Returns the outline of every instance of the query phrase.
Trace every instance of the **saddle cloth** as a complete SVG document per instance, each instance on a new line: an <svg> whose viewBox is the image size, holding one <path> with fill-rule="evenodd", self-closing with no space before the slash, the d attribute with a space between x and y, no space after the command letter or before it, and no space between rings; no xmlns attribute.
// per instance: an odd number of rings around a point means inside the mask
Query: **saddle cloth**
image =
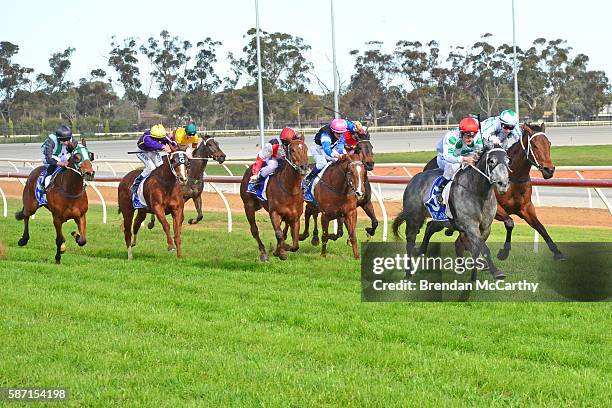
<svg viewBox="0 0 612 408"><path fill-rule="evenodd" d="M136 194L132 194L132 204L134 209L146 208L147 206L146 200L145 200L143 191L145 183L148 179L151 176L149 175L141 181Z"/></svg>
<svg viewBox="0 0 612 408"><path fill-rule="evenodd" d="M254 183L250 182L248 183L247 188L247 192L256 195L257 198L261 201L267 201L267 194L266 192L268 183L271 175L269 175L265 177L265 178L258 186L256 190L252 189L254 188Z"/></svg>
<svg viewBox="0 0 612 408"><path fill-rule="evenodd" d="M330 161L326 165L315 177L311 184L310 183L310 188L306 188L304 184L304 179L302 182L302 187L304 195L304 200L307 202L311 202L317 205L317 202L314 196L314 191L316 186L321 179L323 175L330 165L335 162Z"/></svg>
<svg viewBox="0 0 612 408"><path fill-rule="evenodd" d="M434 180L433 184L430 190L429 197L424 203L434 221L447 221L452 218L452 215L448 205L450 190L453 181L449 181L442 192L443 204L439 206L436 200L436 196L439 191L439 186L442 181L443 177L442 175Z"/></svg>
<svg viewBox="0 0 612 408"><path fill-rule="evenodd" d="M46 205L47 203L46 193L44 190L44 183L47 173L48 167L44 167L39 176L35 188L35 197L38 202L40 206ZM54 179L57 174L62 168L58 165L51 176L51 179L49 183L50 187Z"/></svg>

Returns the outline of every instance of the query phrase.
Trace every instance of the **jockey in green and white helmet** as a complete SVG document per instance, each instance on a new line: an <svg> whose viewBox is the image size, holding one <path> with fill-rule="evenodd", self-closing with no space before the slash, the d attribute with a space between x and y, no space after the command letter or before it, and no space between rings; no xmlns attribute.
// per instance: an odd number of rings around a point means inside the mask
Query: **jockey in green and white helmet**
<svg viewBox="0 0 612 408"><path fill-rule="evenodd" d="M501 112L499 116L488 118L481 123L481 131L483 139L490 144L498 144L505 150L506 150L515 143L519 141L522 136L522 132L518 122L518 115L512 110L508 109Z"/></svg>

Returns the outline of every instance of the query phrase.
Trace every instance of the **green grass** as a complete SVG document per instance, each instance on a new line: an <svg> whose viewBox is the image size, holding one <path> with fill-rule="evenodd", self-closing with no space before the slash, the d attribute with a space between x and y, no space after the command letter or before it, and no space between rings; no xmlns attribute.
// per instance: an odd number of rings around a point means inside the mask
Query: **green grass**
<svg viewBox="0 0 612 408"><path fill-rule="evenodd" d="M248 233L243 215L235 214L234 233L226 233L224 214L205 213L205 225L184 227L184 260L166 252L162 230L142 230L132 263L127 261L118 216L112 207L108 225L102 225L99 206L92 206L88 219L88 244L81 249L70 239L60 267L53 263L53 229L48 211L42 209L31 223L31 242L24 248L16 246L22 223L0 217L1 238L7 253L0 261L0 388L20 386L68 387L71 393L70 406L313 406L326 405L415 406L608 406L611 380L610 339L611 309L609 304L545 303L361 303L360 298L359 265L344 242L331 243L328 259L319 258L320 248L305 244L285 262L274 259L265 264L258 263L256 245ZM570 240L611 241L610 229L550 228L551 235L559 241ZM274 240L264 213L258 217L266 246ZM533 232L526 226L516 226L515 240L533 240ZM506 265L504 271L520 275L520 265ZM496 225L491 240L502 239L502 226ZM75 228L73 223L64 226L66 235ZM17 209L17 201L10 201L10 209Z"/></svg>
<svg viewBox="0 0 612 408"><path fill-rule="evenodd" d="M556 166L567 165L611 165L612 145L593 145L591 146L551 146L551 159ZM415 152L383 153L375 153L376 163L406 162L419 163L426 163L435 156L435 152L429 151L419 151Z"/></svg>

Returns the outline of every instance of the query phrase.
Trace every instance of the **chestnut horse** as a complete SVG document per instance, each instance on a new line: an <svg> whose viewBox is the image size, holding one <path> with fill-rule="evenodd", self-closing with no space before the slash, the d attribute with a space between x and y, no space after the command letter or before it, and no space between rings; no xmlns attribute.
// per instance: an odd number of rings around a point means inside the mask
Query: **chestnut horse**
<svg viewBox="0 0 612 408"><path fill-rule="evenodd" d="M62 232L63 223L72 218L78 226L78 233L72 231L72 235L79 246L84 246L86 242L86 213L88 209L88 199L85 189L84 180L91 181L94 177L94 172L92 164L93 154L89 152L85 145L78 143L74 149L66 167L61 169L51 182L46 191L47 207L52 214L56 233L56 249L55 262L60 265L61 254L65 252L65 239ZM18 242L18 246L26 246L29 240L29 219L40 207L35 195L35 190L38 178L44 166L39 166L31 172L24 187L23 194L23 209L15 214L16 220L24 220L24 229L22 237Z"/></svg>
<svg viewBox="0 0 612 408"><path fill-rule="evenodd" d="M252 166L245 171L240 188L240 193L245 209L245 213L250 225L251 234L258 243L261 261L266 262L268 258L265 247L260 238L255 218L255 212L263 208L269 213L271 222L277 239L277 247L273 254L283 260L287 260L287 250L294 252L299 249L299 228L300 218L303 212L303 193L301 189L302 178L308 172L308 150L302 137L290 142L287 148L287 154L285 158L280 160L277 170L270 176L266 189L267 201L261 201L254 194L247 192L247 185L252 172ZM281 228L281 221L291 228L292 244L290 248L285 242L285 236Z"/></svg>
<svg viewBox="0 0 612 408"><path fill-rule="evenodd" d="M188 220L189 224L197 224L203 219L202 208L202 199L201 195L203 190L204 183L202 178L207 165L208 159L211 158L220 164L224 162L226 158L225 153L221 150L217 141L212 137L205 137L203 142L193 153L193 158L189 161L188 179L186 184L183 188L183 197L186 203L189 199L193 199L197 213L197 218ZM155 215L151 214L150 220L147 225L148 229L154 228Z"/></svg>
<svg viewBox="0 0 612 408"><path fill-rule="evenodd" d="M379 223L376 217L371 198L372 193L371 186L366 173L365 188L365 192L361 198L357 201L357 206L362 208L371 221L371 227L364 228L368 236L373 236ZM364 164L367 171L373 170L374 166L374 155L369 133L359 137L357 145L352 153L360 159ZM315 246L319 244L318 227L318 217L319 211L316 205L312 203L307 203L305 213L305 220L304 231L300 236L301 241L305 240L309 235L309 222L312 215L314 228L311 243ZM329 239L334 241L343 236L344 219L341 218L337 220L338 226L337 233L329 236Z"/></svg>
<svg viewBox="0 0 612 408"><path fill-rule="evenodd" d="M181 186L187 182L187 169L188 159L186 153L180 150L163 156L164 163L152 172L150 176L144 181L143 192L147 207L138 209L134 220L135 210L132 204L132 198L131 187L135 178L140 174L141 170L134 170L125 175L118 186L118 197L119 211L123 217L123 228L125 241L128 251L128 260L132 259L132 249L136 244L137 234L143 221L145 220L147 213L153 213L161 224L166 235L168 251L177 251L177 257L182 257L181 240L181 226L184 220L183 209L184 205L183 192ZM166 218L166 214L171 214L173 219L174 241L170 235L170 226Z"/></svg>
<svg viewBox="0 0 612 408"><path fill-rule="evenodd" d="M332 219L339 219L339 224L343 218L347 228L354 258L359 259L356 235L357 213L357 202L365 195L366 169L362 161L345 157L328 166L323 175L314 188L314 196L318 204L318 208L321 213L322 241L322 247L321 256L325 257L327 253L327 243L330 238L329 231L329 224Z"/></svg>
<svg viewBox="0 0 612 408"><path fill-rule="evenodd" d="M555 168L550 157L550 150L551 144L545 133L545 123L539 125L525 123L522 127L523 136L519 142L511 146L507 152L511 162L510 167L511 171L509 188L505 195L500 195L496 190L497 206L496 220L504 222L506 230L506 239L504 248L500 249L497 255L498 259L505 260L508 256L511 249L511 240L514 223L510 215L517 215L524 220L541 235L554 255L555 260L566 260L565 256L561 252L537 217L535 207L531 201L532 191L532 185L530 177L530 170L533 165L540 171L545 180L553 176ZM437 167L436 157L426 165L425 170Z"/></svg>

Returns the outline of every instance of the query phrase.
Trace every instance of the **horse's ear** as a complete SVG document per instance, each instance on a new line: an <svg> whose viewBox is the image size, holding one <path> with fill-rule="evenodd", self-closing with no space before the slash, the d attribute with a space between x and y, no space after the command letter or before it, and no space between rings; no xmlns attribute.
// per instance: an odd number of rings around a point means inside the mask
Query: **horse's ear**
<svg viewBox="0 0 612 408"><path fill-rule="evenodd" d="M87 146L86 141L86 139L85 138L81 138L81 139L80 143L84 146L86 147Z"/></svg>
<svg viewBox="0 0 612 408"><path fill-rule="evenodd" d="M542 132L545 131L545 124L543 121L541 124L541 130Z"/></svg>
<svg viewBox="0 0 612 408"><path fill-rule="evenodd" d="M89 160L93 162L95 158L94 154L93 152L89 152Z"/></svg>

